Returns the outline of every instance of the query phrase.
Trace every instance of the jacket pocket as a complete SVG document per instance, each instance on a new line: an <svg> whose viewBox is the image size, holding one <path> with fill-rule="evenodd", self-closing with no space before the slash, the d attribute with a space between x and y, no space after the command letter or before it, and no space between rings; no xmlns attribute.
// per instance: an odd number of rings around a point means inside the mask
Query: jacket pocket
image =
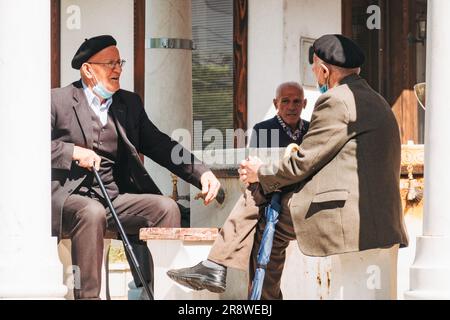
<svg viewBox="0 0 450 320"><path fill-rule="evenodd" d="M331 191L323 192L315 195L312 200L311 204L306 214L305 219L308 219L321 213L325 213L334 214L339 213L342 208L344 208L346 202L350 193L346 190L333 190Z"/></svg>

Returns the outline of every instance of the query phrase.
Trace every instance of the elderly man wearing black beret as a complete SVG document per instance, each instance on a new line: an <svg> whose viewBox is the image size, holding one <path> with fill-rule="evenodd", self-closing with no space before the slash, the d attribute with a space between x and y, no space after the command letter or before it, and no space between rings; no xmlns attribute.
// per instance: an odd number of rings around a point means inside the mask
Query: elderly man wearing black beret
<svg viewBox="0 0 450 320"><path fill-rule="evenodd" d="M210 203L216 196L221 185L212 172L196 158L159 130L149 119L137 94L120 89L120 78L125 61L121 59L115 40L112 36L105 35L87 39L82 43L72 60L72 67L80 71L81 79L66 87L52 90L51 95L52 223L52 233L59 238L65 237L72 239L72 264L78 267L80 283L74 287L75 299L98 299L100 294L103 239L107 229L115 231L114 223L106 203L90 169L94 166L98 171L133 247L147 281L153 286L153 264L151 255L145 243L139 241L138 232L141 227L180 227L180 213L176 202L167 197L163 196L141 163L139 153L143 154L200 189L205 197L205 204ZM190 158L190 163L174 164L171 154L174 147L185 152L183 159ZM142 285L133 269L133 276L138 287Z"/></svg>
<svg viewBox="0 0 450 320"><path fill-rule="evenodd" d="M282 299L280 283L285 260L285 252L290 241L296 239L301 250L306 255L319 257L378 248L387 248L396 245L407 246L408 241L404 226L399 186L401 148L398 125L388 103L359 76L360 68L364 62L364 53L353 41L341 35L326 35L316 40L311 50L311 63L322 94L316 102L308 132L298 148L292 148L290 153L278 163L264 164L257 158L251 158L241 163L240 174L242 182L252 185L257 183L266 197L277 191L291 189L283 194L281 213L276 227L272 250L263 285L262 299ZM254 215L250 209L249 214L229 216L206 261L194 267L169 271L168 275L177 282L198 290L203 289L219 292L225 289L226 266L246 270L250 258L250 281L257 266L257 255L265 224L263 215Z"/></svg>

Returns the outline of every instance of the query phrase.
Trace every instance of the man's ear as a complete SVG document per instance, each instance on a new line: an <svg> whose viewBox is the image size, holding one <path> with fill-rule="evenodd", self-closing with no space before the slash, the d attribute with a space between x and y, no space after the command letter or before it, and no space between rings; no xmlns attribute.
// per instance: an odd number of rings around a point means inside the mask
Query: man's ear
<svg viewBox="0 0 450 320"><path fill-rule="evenodd" d="M88 68L88 64L84 63L81 67L82 70L86 77L90 79L92 78L92 73L90 72Z"/></svg>
<svg viewBox="0 0 450 320"><path fill-rule="evenodd" d="M301 108L305 109L307 105L307 99L305 98L303 102L303 107Z"/></svg>
<svg viewBox="0 0 450 320"><path fill-rule="evenodd" d="M273 99L273 104L276 110L278 110L277 103L277 99Z"/></svg>
<svg viewBox="0 0 450 320"><path fill-rule="evenodd" d="M321 63L321 66L320 64L324 78L328 79L330 75L330 71L328 67L325 64Z"/></svg>

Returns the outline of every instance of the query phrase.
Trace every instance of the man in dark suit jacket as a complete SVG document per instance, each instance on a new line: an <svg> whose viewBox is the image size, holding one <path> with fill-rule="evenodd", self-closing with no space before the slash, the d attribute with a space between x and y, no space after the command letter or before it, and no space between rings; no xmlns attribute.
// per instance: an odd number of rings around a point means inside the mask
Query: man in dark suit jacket
<svg viewBox="0 0 450 320"><path fill-rule="evenodd" d="M304 97L304 91L298 82L285 82L278 86L276 93L276 97L272 100L277 111L277 115L271 119L260 122L255 125L252 132L250 143L250 148L283 148L293 143L300 144L309 127L309 122L301 119L301 114L303 110L307 105L307 101Z"/></svg>
<svg viewBox="0 0 450 320"><path fill-rule="evenodd" d="M115 231L115 226L102 194L90 170L95 166L99 173L133 247L147 281L153 286L152 273L153 263L146 244L138 239L139 229L143 227L180 227L180 213L176 202L167 197L163 196L142 165L139 154L143 154L195 186L202 189L206 205L213 200L221 186L212 172L196 158L159 130L149 119L137 94L120 89L120 78L123 64L114 39L110 36L98 36L85 41L79 48L72 61L72 67L80 70L81 80L66 87L52 90L51 116L52 186L52 233L59 238L66 237L72 239L72 264L78 266L80 283L74 289L75 299L98 299L101 285L101 269L103 249L103 238L107 229ZM188 155L191 162L175 165L171 156L174 147ZM137 275L133 272L136 285L142 286Z"/></svg>

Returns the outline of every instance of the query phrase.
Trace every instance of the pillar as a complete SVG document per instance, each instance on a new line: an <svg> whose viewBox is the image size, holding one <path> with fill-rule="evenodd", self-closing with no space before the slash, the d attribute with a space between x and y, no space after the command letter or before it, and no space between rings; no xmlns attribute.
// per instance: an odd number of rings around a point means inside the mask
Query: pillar
<svg viewBox="0 0 450 320"><path fill-rule="evenodd" d="M192 40L191 0L147 0L146 5L146 68L145 91L145 108L150 118L160 130L171 136L174 131L181 128L185 129L192 134L192 53L190 49L150 47L150 40L163 38ZM172 182L169 172L153 162L146 160L146 167L164 195L172 195ZM178 192L180 196L189 195L189 185L178 182ZM191 150L191 139L185 139L181 144Z"/></svg>
<svg viewBox="0 0 450 320"><path fill-rule="evenodd" d="M51 237L51 216L50 103L50 1L18 1L0 0L0 89L0 144L1 148L0 167L0 299L47 299L62 298L68 289L63 284L62 266L58 258L56 238Z"/></svg>
<svg viewBox="0 0 450 320"><path fill-rule="evenodd" d="M450 39L448 35L448 12L450 12L450 0L429 0L428 5L427 63L427 74L426 79L427 85L425 139L425 187L423 236L417 238L415 261L410 269L410 290L404 294L406 299L450 299L450 210L446 201L450 194L450 171L448 167L450 160L450 127L447 122L450 117L450 92L447 87L446 75L450 70Z"/></svg>

